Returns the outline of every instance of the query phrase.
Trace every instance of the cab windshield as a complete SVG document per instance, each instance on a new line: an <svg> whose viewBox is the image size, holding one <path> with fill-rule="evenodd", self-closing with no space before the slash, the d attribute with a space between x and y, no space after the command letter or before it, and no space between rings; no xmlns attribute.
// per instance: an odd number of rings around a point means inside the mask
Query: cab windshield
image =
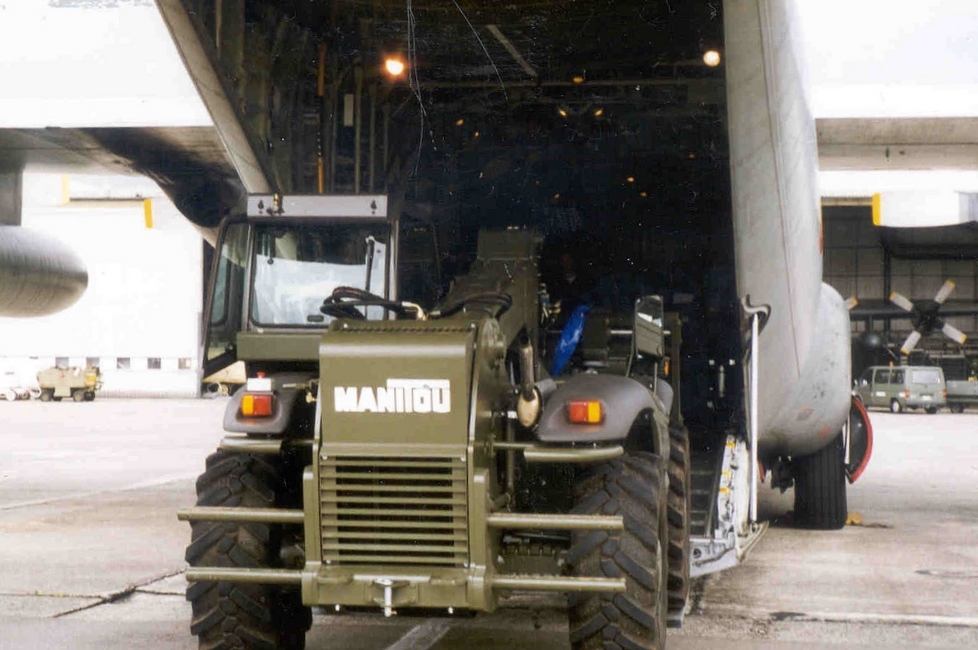
<svg viewBox="0 0 978 650"><path fill-rule="evenodd" d="M250 316L252 323L261 326L321 326L332 319L322 314L319 308L336 287L348 286L367 290L378 295L384 295L387 278L387 249L389 230L386 223L364 224L307 224L293 222L285 224L263 224L255 228ZM371 308L366 315L370 318L382 318L382 310Z"/></svg>

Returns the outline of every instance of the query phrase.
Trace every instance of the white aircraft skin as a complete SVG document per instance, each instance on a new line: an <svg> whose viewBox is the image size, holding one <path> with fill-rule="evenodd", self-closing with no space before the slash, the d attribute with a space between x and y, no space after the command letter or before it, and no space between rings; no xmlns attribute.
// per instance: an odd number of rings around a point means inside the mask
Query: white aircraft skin
<svg viewBox="0 0 978 650"><path fill-rule="evenodd" d="M794 5L780 0L727 0L724 4L725 55L738 295L754 306L769 306L771 314L758 340L759 354L758 444L761 456L807 455L830 443L842 428L850 408L850 325L845 303L836 291L822 282L821 220L817 182L817 150L814 121L807 102L803 63Z"/></svg>

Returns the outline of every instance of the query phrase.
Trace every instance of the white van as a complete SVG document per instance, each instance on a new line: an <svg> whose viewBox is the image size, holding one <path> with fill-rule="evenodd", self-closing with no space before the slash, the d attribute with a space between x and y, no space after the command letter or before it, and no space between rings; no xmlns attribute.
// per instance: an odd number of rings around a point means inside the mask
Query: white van
<svg viewBox="0 0 978 650"><path fill-rule="evenodd" d="M942 368L935 366L874 366L865 370L855 384L855 395L868 407L885 407L896 413L909 409L923 408L927 413L934 414L940 408L946 406L947 395L945 379Z"/></svg>

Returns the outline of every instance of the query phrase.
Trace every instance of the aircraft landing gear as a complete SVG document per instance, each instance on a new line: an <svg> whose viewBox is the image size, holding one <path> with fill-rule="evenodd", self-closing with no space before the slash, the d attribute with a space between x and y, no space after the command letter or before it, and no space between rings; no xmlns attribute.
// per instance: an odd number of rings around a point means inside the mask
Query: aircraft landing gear
<svg viewBox="0 0 978 650"><path fill-rule="evenodd" d="M826 530L836 530L844 527L848 514L846 492L846 474L843 438L841 433L834 441L816 453L798 458L793 461L795 484L794 514L796 523L803 528Z"/></svg>

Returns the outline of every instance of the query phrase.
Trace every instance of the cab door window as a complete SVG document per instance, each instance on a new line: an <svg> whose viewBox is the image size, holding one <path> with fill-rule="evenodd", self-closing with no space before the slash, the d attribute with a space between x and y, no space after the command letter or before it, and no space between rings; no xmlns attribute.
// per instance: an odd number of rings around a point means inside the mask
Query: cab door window
<svg viewBox="0 0 978 650"><path fill-rule="evenodd" d="M235 361L236 334L240 328L241 311L248 254L248 225L244 222L230 222L225 225L220 237L213 275L213 282L209 299L209 312L205 320L206 338L203 361L205 376Z"/></svg>

